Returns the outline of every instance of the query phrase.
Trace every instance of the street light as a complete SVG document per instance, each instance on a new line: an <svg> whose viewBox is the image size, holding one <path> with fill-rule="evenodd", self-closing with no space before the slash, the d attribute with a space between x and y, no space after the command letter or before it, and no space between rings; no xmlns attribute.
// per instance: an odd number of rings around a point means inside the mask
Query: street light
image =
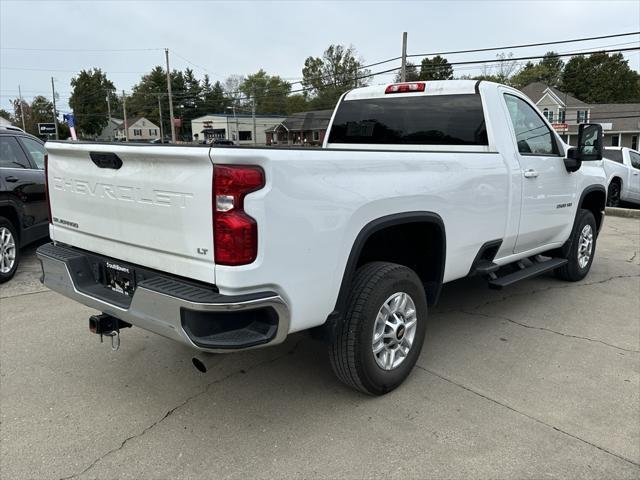
<svg viewBox="0 0 640 480"><path fill-rule="evenodd" d="M227 110L232 109L236 126L236 134L238 145L239 143L239 132L238 119L236 115L236 109L235 104L232 106L230 106L226 107Z"/></svg>

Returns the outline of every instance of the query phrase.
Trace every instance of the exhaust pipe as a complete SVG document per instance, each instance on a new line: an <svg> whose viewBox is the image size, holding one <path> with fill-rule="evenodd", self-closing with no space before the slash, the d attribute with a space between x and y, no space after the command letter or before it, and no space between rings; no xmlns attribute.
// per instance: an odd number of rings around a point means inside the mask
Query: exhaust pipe
<svg viewBox="0 0 640 480"><path fill-rule="evenodd" d="M195 368L201 373L205 373L216 363L217 357L215 354L205 353L203 352L192 358L192 363Z"/></svg>

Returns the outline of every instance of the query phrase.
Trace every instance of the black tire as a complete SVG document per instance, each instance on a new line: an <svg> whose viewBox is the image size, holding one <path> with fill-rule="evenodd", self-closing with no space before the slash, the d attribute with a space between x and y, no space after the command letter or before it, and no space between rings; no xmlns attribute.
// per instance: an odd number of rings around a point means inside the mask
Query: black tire
<svg viewBox="0 0 640 480"><path fill-rule="evenodd" d="M20 252L17 232L15 226L6 218L0 216L0 232L4 231L8 231L12 237L14 246L13 250L14 254L14 261L11 269L3 273L2 270L3 264L1 263L5 252L6 245L2 245L2 237L0 237L0 283L8 282L15 274L20 260Z"/></svg>
<svg viewBox="0 0 640 480"><path fill-rule="evenodd" d="M571 241L571 246L567 257L568 263L556 270L556 275L563 280L575 282L583 279L588 273L591 267L595 254L596 248L597 232L595 219L593 214L590 210L581 209L578 213L570 241ZM579 257L580 247L580 238L583 231L588 225L591 229L592 239L590 255L587 263L583 266L580 265Z"/></svg>
<svg viewBox="0 0 640 480"><path fill-rule="evenodd" d="M382 395L391 391L400 385L412 370L420 354L425 337L427 316L427 302L424 288L419 278L413 270L401 265L383 262L373 262L360 267L356 273L349 296L345 317L329 350L332 367L338 378L347 385L364 393L372 395ZM400 364L391 370L385 370L379 366L374 355L372 345L374 324L379 311L387 300L397 292L408 293L415 306L417 320L413 342L408 352Z"/></svg>
<svg viewBox="0 0 640 480"><path fill-rule="evenodd" d="M620 199L621 191L621 186L618 181L614 180L610 184L608 188L607 199L607 206L612 207L619 207L621 203L621 197Z"/></svg>

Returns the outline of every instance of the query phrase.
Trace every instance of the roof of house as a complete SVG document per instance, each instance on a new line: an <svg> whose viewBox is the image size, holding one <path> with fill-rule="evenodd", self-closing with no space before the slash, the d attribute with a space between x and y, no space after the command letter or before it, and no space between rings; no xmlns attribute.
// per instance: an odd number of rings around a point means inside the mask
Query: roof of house
<svg viewBox="0 0 640 480"><path fill-rule="evenodd" d="M8 120L2 117L0 117L0 126L13 126L13 124Z"/></svg>
<svg viewBox="0 0 640 480"><path fill-rule="evenodd" d="M595 104L591 106L591 120L597 123L612 123L611 131L640 131L640 103L625 103L623 104Z"/></svg>
<svg viewBox="0 0 640 480"><path fill-rule="evenodd" d="M147 126L154 128L160 128L145 117L132 117L134 118L127 119L127 128L131 128L135 123L141 120L145 120L150 124ZM123 120L118 126L116 130L124 130L125 126ZM118 120L116 119L111 119L114 120Z"/></svg>
<svg viewBox="0 0 640 480"><path fill-rule="evenodd" d="M240 118L253 118L252 114L237 113L235 116L233 113L211 113L195 118L191 120L192 122L203 121L208 117L222 117L227 119ZM287 115L275 114L256 114L255 117L264 119L266 118L270 119L274 119L285 118Z"/></svg>
<svg viewBox="0 0 640 480"><path fill-rule="evenodd" d="M541 100L544 95L548 91L567 107L586 107L587 104L576 98L566 93L561 91L554 87L551 87L541 82L534 82L527 85L520 90L536 103Z"/></svg>
<svg viewBox="0 0 640 480"><path fill-rule="evenodd" d="M305 131L326 129L333 113L333 109L328 109L295 113L291 115L278 125L267 129L266 132L272 132L281 125L288 130L297 131Z"/></svg>

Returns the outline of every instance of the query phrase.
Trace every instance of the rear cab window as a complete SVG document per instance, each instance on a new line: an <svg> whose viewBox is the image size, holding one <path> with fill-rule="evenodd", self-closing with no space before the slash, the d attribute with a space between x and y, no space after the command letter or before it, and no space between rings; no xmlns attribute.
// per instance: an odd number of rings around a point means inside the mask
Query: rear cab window
<svg viewBox="0 0 640 480"><path fill-rule="evenodd" d="M606 159L619 163L623 164L623 155L622 150L613 150L605 149L604 152L603 157Z"/></svg>
<svg viewBox="0 0 640 480"><path fill-rule="evenodd" d="M334 144L420 145L479 146L488 146L488 138L481 98L479 94L456 94L454 95L429 95L345 100L341 102L333 121L328 142Z"/></svg>

